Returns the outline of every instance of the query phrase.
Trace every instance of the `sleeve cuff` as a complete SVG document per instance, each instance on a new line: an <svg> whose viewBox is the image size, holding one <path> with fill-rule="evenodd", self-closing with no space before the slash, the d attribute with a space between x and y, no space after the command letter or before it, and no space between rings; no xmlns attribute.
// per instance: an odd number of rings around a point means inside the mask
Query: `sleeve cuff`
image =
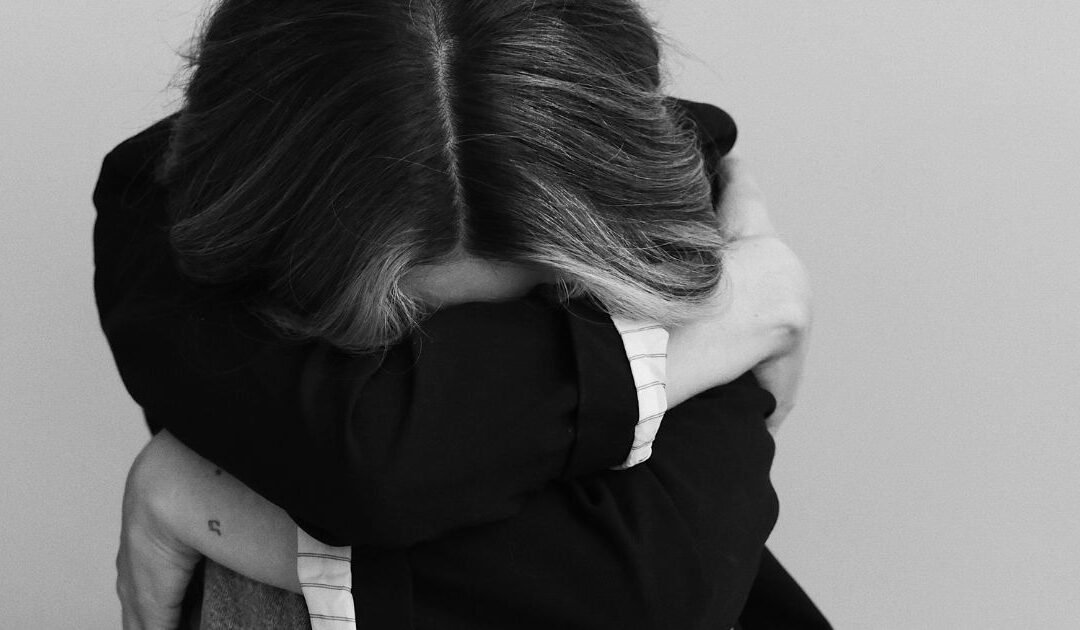
<svg viewBox="0 0 1080 630"><path fill-rule="evenodd" d="M304 599L307 606L312 630L356 630L354 602L352 596L352 552L351 547L332 547L317 540L298 527L297 532L297 572Z"/></svg>
<svg viewBox="0 0 1080 630"><path fill-rule="evenodd" d="M637 395L637 417L632 445L624 461L613 468L618 469L629 468L646 460L651 456L652 446L667 408L666 387L666 367L668 331L656 322L627 320L611 317L621 337L632 374Z"/></svg>

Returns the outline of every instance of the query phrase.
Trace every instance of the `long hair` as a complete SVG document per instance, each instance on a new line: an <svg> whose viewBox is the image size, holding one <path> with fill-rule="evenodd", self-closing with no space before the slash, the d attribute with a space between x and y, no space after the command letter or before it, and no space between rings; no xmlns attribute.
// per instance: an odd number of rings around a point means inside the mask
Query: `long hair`
<svg viewBox="0 0 1080 630"><path fill-rule="evenodd" d="M322 338L350 351L382 346L401 338L424 314L424 308L402 288L408 270L466 253L483 258L541 266L557 273L563 296L590 296L614 315L676 323L687 318L718 286L724 240L713 208L703 155L681 111L661 93L658 37L633 0L223 0L210 16L190 56L183 102L161 173L171 192L171 243L181 270L196 280L219 285L292 335Z"/></svg>

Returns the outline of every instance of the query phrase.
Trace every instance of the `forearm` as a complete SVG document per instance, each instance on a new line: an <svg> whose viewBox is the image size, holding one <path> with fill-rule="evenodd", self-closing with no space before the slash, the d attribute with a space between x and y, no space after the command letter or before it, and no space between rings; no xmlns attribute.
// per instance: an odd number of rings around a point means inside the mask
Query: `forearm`
<svg viewBox="0 0 1080 630"><path fill-rule="evenodd" d="M149 172L167 141L168 126L166 121L115 149L105 160L95 194L95 288L101 322L126 387L145 412L152 429L168 428L182 441L285 510L315 536L336 544L357 541L400 547L444 530L514 513L527 494L564 475L603 470L624 458L634 429L636 397L619 336L598 314L587 320L536 300L485 306L490 321L482 325L459 315L441 331L441 344L426 331L395 353L399 363L380 372L381 356L345 356L320 343L287 343L251 314L190 284L170 263L165 237L167 194ZM430 326L454 317L452 313L433 316ZM596 425L596 417L619 420Z"/></svg>
<svg viewBox="0 0 1080 630"><path fill-rule="evenodd" d="M685 626L706 613L718 628L729 626L755 573L757 555L775 516L775 500L767 479L773 444L764 435L762 419L771 409L771 398L744 378L672 410L666 436L650 463L624 472L588 476L563 484L550 484L514 518L475 528L418 547L407 554L408 571L377 574L380 587L369 592L371 565L354 565L352 595L368 619L408 618L411 612L396 607L412 605L416 613L446 622L448 627L475 627L473 607L450 606L439 594L447 589L470 593L486 619L498 619L505 627L595 627L598 619L636 627L645 621L660 624L676 619ZM163 432L144 450L132 471L137 496L150 496L156 523L172 537L248 577L297 593L295 528L287 516L255 495ZM384 590L411 593L407 598L383 598ZM597 591L598 597L579 598L582 589ZM538 600L534 594L539 586L546 595Z"/></svg>
<svg viewBox="0 0 1080 630"><path fill-rule="evenodd" d="M776 516L776 502L768 479L773 446L762 420L772 409L771 398L747 377L697 397L669 411L651 460L629 470L582 477L563 484L552 484L526 505L518 516L426 545L410 554L409 563L416 590L413 597L422 615L443 621L448 628L477 627L467 616L469 610L483 611L489 627L564 628L729 628L756 573L758 555ZM451 606L434 592L469 593L472 607Z"/></svg>
<svg viewBox="0 0 1080 630"><path fill-rule="evenodd" d="M630 448L637 402L618 334L610 322L595 324L601 334L574 334L589 323L535 300L529 303L469 306L466 314L442 313L428 323L440 330L421 333L416 343L388 353L394 362L381 370L379 357L348 357L325 347L268 342L262 349L249 328L240 333L229 326L230 318L194 319L186 312L168 312L150 318L122 304L105 312L106 331L125 382L153 425L171 429L180 440L286 510L311 533L331 544L366 543L378 546L403 546L460 526L513 514L527 495L572 470L590 472L617 464ZM615 418L622 427L608 440L613 423L597 424L597 418ZM490 325L478 325L472 311L483 310ZM592 435L587 447L578 448L579 439ZM582 399L593 402L591 410L580 407ZM581 387L598 393L583 397ZM622 396L605 395L614 388Z"/></svg>
<svg viewBox="0 0 1080 630"><path fill-rule="evenodd" d="M99 212L95 235L98 299L104 327L126 385L154 425L168 427L189 446L220 465L330 542L401 546L464 525L514 514L526 496L551 480L606 469L624 455L635 420L635 395L622 347L609 322L586 326L586 318L537 305L493 305L490 319L479 325L471 315L443 328L441 344L425 333L422 352L400 354L400 364L378 372L378 360L313 351L314 344L284 344L247 314L195 294L169 262L163 236L165 195L146 172L168 129L158 126L154 136L109 154L94 198ZM739 298L740 285L729 282L722 288L716 315L673 332L668 369L669 405L732 379L768 358L777 325L760 293ZM739 214L740 197L724 192L723 206ZM621 419L625 427L594 424L597 417ZM728 186L739 186L740 169L728 168ZM740 268L737 253L728 256L729 271ZM751 209L744 225L762 225ZM187 304L212 305L207 316Z"/></svg>
<svg viewBox="0 0 1080 630"><path fill-rule="evenodd" d="M286 513L178 441L165 430L152 439L133 466L132 477L145 496L155 520L180 543L219 563L255 580L294 592L300 592L296 566L297 538L296 525Z"/></svg>

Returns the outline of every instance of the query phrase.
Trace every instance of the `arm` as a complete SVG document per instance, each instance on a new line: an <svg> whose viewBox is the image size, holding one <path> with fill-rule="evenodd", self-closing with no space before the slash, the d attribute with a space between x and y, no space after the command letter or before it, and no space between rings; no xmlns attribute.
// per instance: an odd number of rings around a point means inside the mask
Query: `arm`
<svg viewBox="0 0 1080 630"><path fill-rule="evenodd" d="M777 408L766 421L773 432L793 406L806 349L810 323L810 293L806 273L798 259L778 238L762 194L734 148L738 129L729 115L711 105L676 99L680 110L691 115L682 122L690 124L701 142L720 225L733 240L726 258L726 279L713 315L673 331L669 349L669 400L674 404L695 392L729 380L751 368L765 388L778 398Z"/></svg>
<svg viewBox="0 0 1080 630"><path fill-rule="evenodd" d="M286 344L234 305L218 305L179 276L168 258L164 235L166 194L151 174L170 131L167 119L109 153L95 191L95 291L102 323L126 386L145 411L152 430L169 427L178 438L290 512L308 531L329 542L365 539L376 545L403 545L476 519L498 519L517 510L525 496L550 480L607 468L619 462L629 447L636 404L619 337L599 313L551 311L536 300L530 305L488 305L439 314L429 323L436 336L392 349L385 363L376 357L345 357L319 344ZM736 301L718 304L716 316L673 333L669 371L669 399L673 404L707 388L723 383L765 360L792 357L788 352L771 356L792 330L752 269L783 248L763 240L749 246L754 229L734 227L743 238L729 257L729 271L739 272L738 258L757 253L748 273L728 273ZM722 156L734 141L733 122L713 107L688 104L706 124L713 151ZM760 225L765 206L745 195L726 193L721 210L731 221L741 213ZM485 327L463 325L477 308L487 314ZM729 168L730 181L722 189L738 189L740 169ZM329 510L326 505L364 506L356 514ZM499 358L534 355L535 362L508 364ZM759 367L759 375L775 385L786 381ZM415 506L408 514L392 506Z"/></svg>
<svg viewBox="0 0 1080 630"><path fill-rule="evenodd" d="M748 265L759 265L762 270L761 280L746 288L747 292L755 291L762 301L765 310L774 314L771 330L776 339L771 352L766 353L767 358L755 366L754 373L760 383L777 398L777 408L766 420L773 435L794 406L807 352L812 321L812 293L806 269L792 251L780 241L769 216L763 194L735 153L723 159L728 176L721 202L721 216L727 217L727 227L746 241L754 241L759 249L757 259L743 258L734 262L744 269ZM737 288L731 294L741 295Z"/></svg>
<svg viewBox="0 0 1080 630"><path fill-rule="evenodd" d="M233 477L185 446L165 430L154 436L139 454L129 472L125 495L125 522L146 524L173 547L190 549L255 580L297 593L301 591L296 574L297 533L295 524L284 511L252 491Z"/></svg>
<svg viewBox="0 0 1080 630"><path fill-rule="evenodd" d="M117 593L121 602L124 630L169 630L178 627L186 587L201 555L228 566L250 578L294 592L301 592L296 570L297 530L293 520L283 511L180 443L166 431L160 432L144 447L129 471L124 496L120 546L117 556Z"/></svg>
<svg viewBox="0 0 1080 630"><path fill-rule="evenodd" d="M674 350L670 369L675 373L673 401L677 402L691 395L694 385L680 387L683 378L697 378L698 387L704 389L716 381L730 380L738 375L738 364L749 368L759 362L763 350L770 347L770 331L775 330L777 322L784 322L784 310L778 317L775 306L786 302L775 300L776 292L758 291L736 291L735 295L744 297L721 305L714 319L676 331L672 338L674 344L682 344L684 350ZM761 279L776 274L777 260L783 261L784 248L779 250L780 256L769 264L771 255L777 254L776 243L770 244L769 238L755 236L738 239L728 256L729 270L727 282L732 286L761 287L767 285ZM228 546L237 544L235 539L211 541L225 544L224 549L219 545L216 551L209 548L196 546L206 542L205 537L201 542L194 535L195 530L188 529L189 544L207 553L224 564L237 568L246 574L263 576L273 569L246 568L245 562L265 562L268 556L259 556L255 560L231 557L229 553L254 551L253 547L246 548L242 542L237 548ZM217 504L226 506L249 505L255 514L265 507L270 509L260 520L267 522L277 518L279 529L294 536L282 546L286 553L295 548L295 531L287 515L259 497L263 504L262 509L246 499L238 503L237 497L223 499ZM727 368L701 360L710 355L702 349L716 351L713 355L729 360ZM282 574L283 578L261 577L264 581L276 583L293 575L290 564ZM242 486L231 488L245 496L258 496ZM243 516L239 514L229 518L243 523ZM679 366L683 366L685 376L678 376ZM196 528L203 524L197 518L194 522ZM270 544L270 538L263 537L263 544ZM762 333L766 333L764 342L758 338ZM694 358L700 369L694 370ZM758 339L755 343L744 343L748 340ZM180 418L183 414L179 411L173 410ZM446 330L453 333L454 325ZM728 199L724 203L735 203ZM207 498L212 494L204 492ZM249 364L257 363L252 359ZM270 374L276 374L272 368ZM204 461L204 467L210 465Z"/></svg>
<svg viewBox="0 0 1080 630"><path fill-rule="evenodd" d="M95 228L95 289L102 324L128 391L143 408L152 430L163 428L287 511L310 532L326 542L341 544L357 540L383 546L401 546L481 517L490 519L516 510L525 496L551 479L605 469L623 460L632 439L637 404L619 336L606 318L551 307L540 296L504 304L468 305L439 313L427 322L427 331L379 356L346 356L320 343L286 343L237 305L224 304L200 288L190 286L171 264L164 233L166 192L154 182L151 171L168 135L167 120L112 151L105 161L95 194L98 218ZM529 356L534 360L507 365L504 356ZM332 511L331 505L356 505L354 512ZM404 495L415 511L401 512Z"/></svg>
<svg viewBox="0 0 1080 630"><path fill-rule="evenodd" d="M167 427L181 440L290 513L309 532L334 545L359 540L378 546L406 545L468 523L499 519L518 510L524 498L550 480L605 469L619 462L629 447L637 407L620 340L604 317L541 307L543 302L473 305L439 314L428 323L434 333L418 345L405 344L390 351L384 363L376 357L346 357L318 344L285 344L237 307L217 304L188 285L169 263L163 232L165 194L149 173L168 131L166 120L107 156L94 198L100 214L95 229L95 287L103 326L128 389L144 409L152 429ZM773 332L773 319L760 317L734 325L705 321L673 335L670 379L673 402L730 379L760 362ZM748 309L719 312L720 319L761 312L752 294ZM728 349L728 340L763 339L763 343ZM499 356L533 356L535 361L507 365ZM485 314L485 327L458 324L474 321L476 312ZM484 353L479 361L466 358L478 349ZM707 363L701 348L713 349ZM450 409L456 422L445 422Z"/></svg>
<svg viewBox="0 0 1080 630"><path fill-rule="evenodd" d="M713 313L673 331L669 343L669 399L673 405L697 391L726 382L751 369L763 387L777 398L777 408L766 420L773 433L793 407L807 350L811 320L811 293L806 270L792 251L779 239L768 212L763 194L739 157L733 153L722 159L718 170L724 182L717 212L727 233L734 239L725 257L725 279Z"/></svg>
<svg viewBox="0 0 1080 630"><path fill-rule="evenodd" d="M669 424L650 461L631 470L596 474L547 486L510 519L470 529L399 552L353 557L353 591L357 612L370 627L399 627L395 623L412 618L438 620L440 627L596 627L609 624L631 627L730 627L756 575L759 553L776 517L776 502L768 477L773 447L761 420L772 411L773 399L748 375L671 409ZM152 496L172 496L177 500L141 502L125 500L126 518L153 523L152 534L190 547L250 577L297 592L294 566L290 563L297 542L291 521L284 513L225 475L214 475L214 466L164 433L152 439L132 470L128 485ZM447 594L469 592L468 603Z"/></svg>
<svg viewBox="0 0 1080 630"><path fill-rule="evenodd" d="M756 574L759 554L777 516L776 498L768 478L774 445L761 420L772 411L773 399L748 375L697 396L669 410L651 459L629 470L590 475L545 488L519 515L413 549L408 562L416 583L414 610L449 629L478 627L482 618L488 627L543 628L731 628ZM442 595L447 592L468 592L472 606L459 605ZM357 599L358 607L378 604Z"/></svg>
<svg viewBox="0 0 1080 630"><path fill-rule="evenodd" d="M782 368L797 368L796 362L788 362L805 344L808 331L808 290L804 273L798 260L782 242L772 237L750 237L733 241L725 258L725 277L721 294L711 313L701 319L673 329L669 341L668 372L669 377L668 394L672 406L709 387L730 381L747 371L753 370L763 385L781 401L780 407L791 407L798 378L798 369L782 374L770 367L776 362L784 362Z"/></svg>
<svg viewBox="0 0 1080 630"><path fill-rule="evenodd" d="M211 475L216 468L163 430L150 443L132 468L125 497L125 529L120 558L136 558L149 552L170 553L170 562L131 562L121 565L120 582L130 586L119 590L126 610L139 610L138 584L143 592L169 585L167 576L146 577L147 567L191 565L200 553L253 579L296 591L296 528L288 514L226 473ZM699 378L703 373L717 379L729 379L729 374L701 359L717 348L726 349L729 356L745 356L749 366L755 363L756 343L747 343L748 333L760 326L761 317L748 317L744 314L768 312L751 308L750 300L741 299L718 320L724 324L676 330L672 336L673 351L668 370L690 369L682 378ZM762 284L752 272L767 273L769 265L748 264L769 251L768 245L752 240L752 247L742 243L732 250L729 261L731 273L739 283ZM172 584L158 600L172 601L177 607L187 578L181 574ZM664 433L682 432L679 407L670 412ZM677 403L689 396L686 388L673 383ZM144 616L151 616L170 607L147 607ZM725 422L722 411L705 417L719 423ZM734 445L722 440L717 456ZM637 552L651 554L653 547L646 546ZM155 544L138 543L149 538L157 538ZM695 372L689 358L699 359ZM773 408L756 412L768 417ZM210 530L209 521L216 520L216 530Z"/></svg>

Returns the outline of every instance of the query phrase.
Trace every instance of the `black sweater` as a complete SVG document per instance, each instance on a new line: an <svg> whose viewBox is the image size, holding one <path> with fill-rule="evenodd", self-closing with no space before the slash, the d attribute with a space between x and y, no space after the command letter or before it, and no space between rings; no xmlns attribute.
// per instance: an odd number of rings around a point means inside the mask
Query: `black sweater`
<svg viewBox="0 0 1080 630"><path fill-rule="evenodd" d="M763 424L775 401L748 375L669 410L648 463L612 473L631 445L637 398L619 335L606 316L582 301L561 309L541 291L512 302L461 305L441 311L425 322L423 332L379 355L347 356L322 343L283 341L242 307L186 280L173 266L165 241L167 191L153 175L167 142L172 120L168 117L120 145L106 156L95 192L95 288L101 321L126 387L143 409L152 430L165 429L287 511L305 530L329 544L354 546L353 591L360 628L725 628L734 624L748 597L764 542L776 518L776 500L768 478L773 446ZM711 106L682 101L707 153L725 154L736 138L731 118ZM714 196L720 189L720 177L712 172Z"/></svg>

